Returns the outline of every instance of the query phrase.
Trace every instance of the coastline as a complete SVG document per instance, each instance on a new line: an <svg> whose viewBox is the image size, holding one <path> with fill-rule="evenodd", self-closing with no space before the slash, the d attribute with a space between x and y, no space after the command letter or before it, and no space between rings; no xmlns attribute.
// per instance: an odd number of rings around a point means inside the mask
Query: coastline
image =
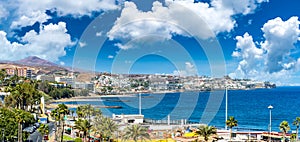
<svg viewBox="0 0 300 142"><path fill-rule="evenodd" d="M97 95L93 93L89 93L89 96L79 96L68 98L63 98L55 100L51 100L45 104L45 107L49 109L52 109L57 108L58 104L67 102L82 101L93 101L96 99L108 98L123 97L136 97L137 94L142 93L161 94L168 93L172 93L181 92L179 91L157 91L155 92L132 92L124 94L108 95ZM99 106L95 105L94 107L99 108L113 108L118 109L123 107L120 106ZM69 107L67 108L76 108L81 105L73 104L65 104Z"/></svg>
<svg viewBox="0 0 300 142"><path fill-rule="evenodd" d="M105 98L122 97L136 97L139 93L144 94L157 94L174 93L191 92L209 92L222 90L224 89L216 89L212 90L179 90L175 90L157 91L153 91L135 92L122 93L111 95L107 95L101 94L103 95L97 95L94 93L89 93L89 96L79 96L68 98L64 98L56 100L51 100L49 103L69 102L76 101L89 101L97 99ZM263 89L261 88L256 88L252 89L228 89L231 90L248 90ZM225 92L225 89L224 90Z"/></svg>
<svg viewBox="0 0 300 142"><path fill-rule="evenodd" d="M50 103L68 102L77 101L84 101L98 99L104 98L119 97L133 97L137 94L128 94L120 95L122 94L114 95L99 95L91 94L91 92L89 96L79 96L68 98L64 98L56 100L51 100Z"/></svg>
<svg viewBox="0 0 300 142"><path fill-rule="evenodd" d="M101 94L103 95L97 95L94 93L89 93L89 96L79 96L68 98L64 98L56 100L50 100L45 106L48 108L56 108L59 103L71 102L80 101L92 101L99 100L107 98L126 97L135 97L139 94L158 94L173 93L192 92L207 92L218 91L218 89L214 89L216 90L205 91L201 90L175 90L157 91L147 91L135 92L121 93L113 95L107 95ZM93 107L104 108L121 108L121 106L95 106ZM67 106L70 108L76 108L80 105L74 104L68 104ZM256 88L252 89L229 89L232 90L250 90L263 89L261 88ZM269 88L263 88L266 89L271 89ZM224 89L219 89L222 90Z"/></svg>
<svg viewBox="0 0 300 142"><path fill-rule="evenodd" d="M92 93L91 92L89 96L79 96L68 98L64 98L56 100L52 100L46 103L45 106L45 107L49 109L53 109L57 108L58 104L67 102L80 101L94 101L96 99L106 98L117 97L134 97L135 95L135 94L113 95L97 95ZM100 108L113 108L118 109L123 107L120 106L113 106L97 105L93 105L93 107ZM65 105L69 107L67 108L76 108L81 105L77 104L67 104Z"/></svg>
<svg viewBox="0 0 300 142"><path fill-rule="evenodd" d="M122 97L137 97L135 96L139 94L139 93L143 94L147 93L156 94L173 93L182 92L182 91L171 90L173 91L163 91L147 92L134 92L126 93L111 95L97 95L93 93L89 93L89 96L79 96L68 98L63 98L55 100L51 100L49 103L51 104L52 103L67 102L78 101L85 101L104 98Z"/></svg>

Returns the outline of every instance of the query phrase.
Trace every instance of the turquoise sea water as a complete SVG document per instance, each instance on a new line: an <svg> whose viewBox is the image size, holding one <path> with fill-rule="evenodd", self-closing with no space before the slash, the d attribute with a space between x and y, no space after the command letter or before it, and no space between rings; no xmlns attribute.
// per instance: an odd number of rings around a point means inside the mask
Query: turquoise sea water
<svg viewBox="0 0 300 142"><path fill-rule="evenodd" d="M261 130L268 130L269 120L269 111L268 106L271 105L275 108L272 109L272 130L279 131L279 125L282 120L287 120L293 129L295 128L292 124L293 120L298 116L300 117L300 87L279 87L274 89L239 90L228 91L228 116L234 116L238 121L238 128L242 130L254 129ZM155 94L142 94L142 113L146 118L153 119L165 119L169 114L172 120L187 119L192 122L208 123L217 127L221 128L225 126L225 91L216 91L214 92L191 92L177 93ZM66 102L68 103L85 104L117 106L121 106L124 108L118 109L102 109L103 114L111 116L112 113L119 114L138 114L138 105L139 97L138 95L131 97L116 97L97 99L90 101L84 101Z"/></svg>

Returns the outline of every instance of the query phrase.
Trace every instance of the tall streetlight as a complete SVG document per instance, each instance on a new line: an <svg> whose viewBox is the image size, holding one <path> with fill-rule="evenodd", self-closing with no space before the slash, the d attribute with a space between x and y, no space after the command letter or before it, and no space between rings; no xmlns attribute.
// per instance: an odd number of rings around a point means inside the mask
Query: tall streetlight
<svg viewBox="0 0 300 142"><path fill-rule="evenodd" d="M270 114L269 127L269 141L271 141L271 137L272 125L271 126L272 122L271 124L272 120L271 121L272 117L272 111L273 107L274 106L270 105L268 107Z"/></svg>
<svg viewBox="0 0 300 142"><path fill-rule="evenodd" d="M226 85L225 87L225 130L227 130L227 126L226 123L228 115L228 90Z"/></svg>
<svg viewBox="0 0 300 142"><path fill-rule="evenodd" d="M142 102L141 98L141 96L142 98L141 93L139 93L139 115L142 115L142 103L141 100Z"/></svg>

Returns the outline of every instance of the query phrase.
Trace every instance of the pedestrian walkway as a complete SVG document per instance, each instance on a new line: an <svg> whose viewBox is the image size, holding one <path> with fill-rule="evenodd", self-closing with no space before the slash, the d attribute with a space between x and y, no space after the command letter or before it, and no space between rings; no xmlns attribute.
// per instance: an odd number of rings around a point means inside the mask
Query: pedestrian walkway
<svg viewBox="0 0 300 142"><path fill-rule="evenodd" d="M51 134L50 134L48 142L57 142L55 140L55 136L54 132Z"/></svg>

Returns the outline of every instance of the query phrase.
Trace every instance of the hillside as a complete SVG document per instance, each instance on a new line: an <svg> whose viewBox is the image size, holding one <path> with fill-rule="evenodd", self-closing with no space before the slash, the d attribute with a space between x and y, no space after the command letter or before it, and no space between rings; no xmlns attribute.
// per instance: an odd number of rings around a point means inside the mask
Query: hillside
<svg viewBox="0 0 300 142"><path fill-rule="evenodd" d="M45 66L59 66L56 64L51 62L40 58L35 56L29 56L29 57L16 61L15 62L15 63L29 66L42 66L40 65Z"/></svg>
<svg viewBox="0 0 300 142"><path fill-rule="evenodd" d="M57 72L61 72L63 74L69 72L69 70L65 67L63 67L51 62L40 58L35 56L31 56L17 61L0 61L0 69L11 68L25 68L33 70L34 73L38 75L41 74L52 74Z"/></svg>

